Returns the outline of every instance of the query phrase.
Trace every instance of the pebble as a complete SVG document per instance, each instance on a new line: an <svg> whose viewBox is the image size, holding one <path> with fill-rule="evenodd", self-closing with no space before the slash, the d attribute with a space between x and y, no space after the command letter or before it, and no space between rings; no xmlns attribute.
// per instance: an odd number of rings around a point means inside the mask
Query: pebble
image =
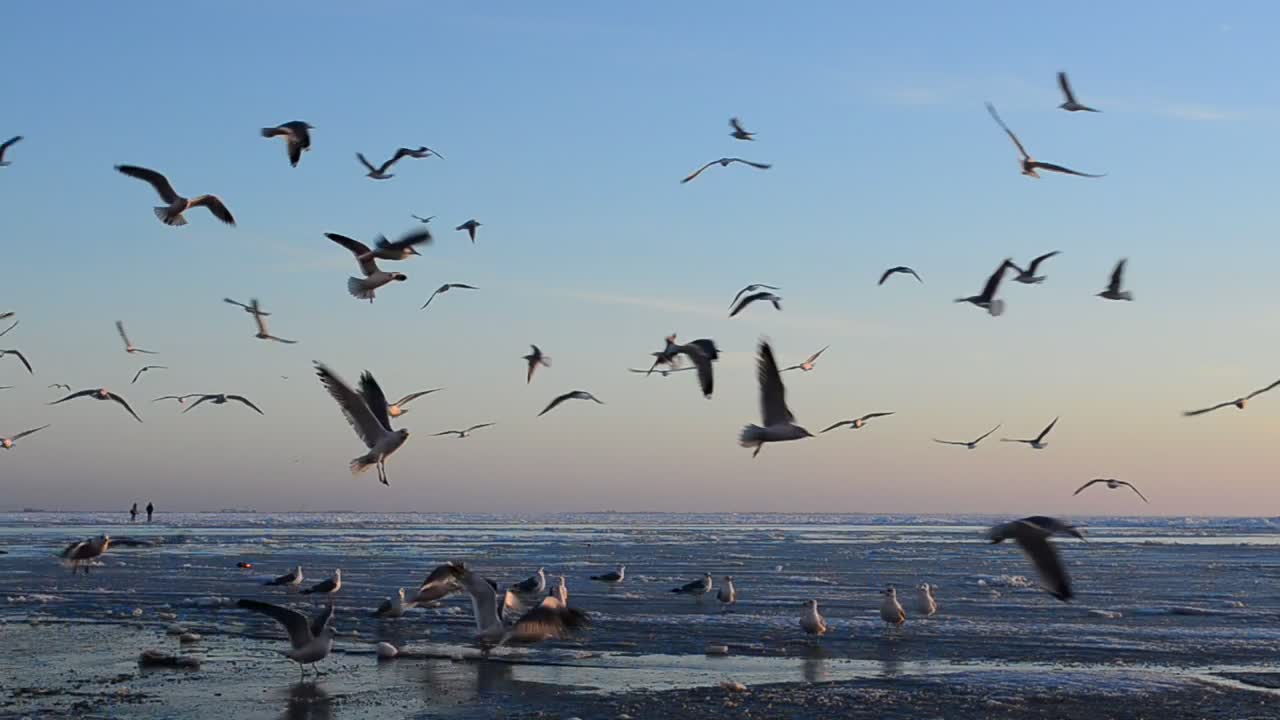
<svg viewBox="0 0 1280 720"><path fill-rule="evenodd" d="M199 642L202 638L199 634L192 632L184 632L179 637L179 643L192 643Z"/></svg>
<svg viewBox="0 0 1280 720"><path fill-rule="evenodd" d="M705 654L708 655L725 656L729 654L729 649L727 645L719 644L707 644L705 648Z"/></svg>
<svg viewBox="0 0 1280 720"><path fill-rule="evenodd" d="M171 635L181 635L187 632L185 628L178 624L174 623L167 626L165 629L166 634Z"/></svg>
<svg viewBox="0 0 1280 720"><path fill-rule="evenodd" d="M392 644L385 642L379 642L376 647L377 656L381 659L391 659L397 657L400 651Z"/></svg>
<svg viewBox="0 0 1280 720"><path fill-rule="evenodd" d="M177 619L177 615L171 612L158 612L157 617L163 620L169 621L173 621Z"/></svg>
<svg viewBox="0 0 1280 720"><path fill-rule="evenodd" d="M728 691L738 693L746 692L748 687L738 681L724 681L720 683L720 687Z"/></svg>
<svg viewBox="0 0 1280 720"><path fill-rule="evenodd" d="M134 608L131 612L132 617L141 617L143 614L143 610L140 608Z"/></svg>

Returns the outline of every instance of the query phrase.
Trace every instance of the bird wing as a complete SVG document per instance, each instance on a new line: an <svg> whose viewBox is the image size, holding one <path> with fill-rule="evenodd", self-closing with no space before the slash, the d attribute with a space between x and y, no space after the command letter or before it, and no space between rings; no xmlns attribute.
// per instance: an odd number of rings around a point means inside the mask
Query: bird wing
<svg viewBox="0 0 1280 720"><path fill-rule="evenodd" d="M844 420L834 423L818 433L821 434L841 426L850 424L853 421Z"/></svg>
<svg viewBox="0 0 1280 720"><path fill-rule="evenodd" d="M765 426L790 423L794 421L794 416L788 408L785 399L785 389L770 344L766 341L761 341L759 348L759 356L757 374L761 395L762 418Z"/></svg>
<svg viewBox="0 0 1280 720"><path fill-rule="evenodd" d="M469 570L464 570L457 576L463 589L469 594L472 600L474 618L476 625L477 631L482 633L496 626L501 626L502 622L497 599L497 592L491 584L480 576Z"/></svg>
<svg viewBox="0 0 1280 720"><path fill-rule="evenodd" d="M1011 264L1009 260L1004 261L988 279L980 296L989 300L993 299L1004 276L1006 270Z"/></svg>
<svg viewBox="0 0 1280 720"><path fill-rule="evenodd" d="M1280 380L1277 381L1263 388L1250 393L1245 399L1250 399L1267 392L1279 386L1280 386Z"/></svg>
<svg viewBox="0 0 1280 720"><path fill-rule="evenodd" d="M969 443L958 441L948 441L932 438L935 443L951 445L958 445L967 446Z"/></svg>
<svg viewBox="0 0 1280 720"><path fill-rule="evenodd" d="M455 435L462 436L462 431L454 430L447 430L432 434L431 436L436 437L436 436Z"/></svg>
<svg viewBox="0 0 1280 720"><path fill-rule="evenodd" d="M324 233L327 238L350 251L357 259L363 273L367 276L377 271L371 255L372 251L367 245L351 238L335 233Z"/></svg>
<svg viewBox="0 0 1280 720"><path fill-rule="evenodd" d="M50 424L46 424L46 425L19 433L14 436L10 439L15 441L27 436L31 435L50 426Z"/></svg>
<svg viewBox="0 0 1280 720"><path fill-rule="evenodd" d="M889 416L894 414L894 412L875 412L873 413L869 413L859 418L864 421L878 417L882 417Z"/></svg>
<svg viewBox="0 0 1280 720"><path fill-rule="evenodd" d="M1059 418L1055 417L1054 421L1053 421L1035 438L1035 442L1039 442L1043 440L1056 424Z"/></svg>
<svg viewBox="0 0 1280 720"><path fill-rule="evenodd" d="M766 291L761 291L743 297L739 303L734 307L729 316L732 318L742 311L746 307L757 300L773 297L771 293Z"/></svg>
<svg viewBox="0 0 1280 720"><path fill-rule="evenodd" d="M461 572L465 571L465 566L452 563L445 563L438 566L431 571L421 585L415 598L415 602L432 602L462 589L458 578Z"/></svg>
<svg viewBox="0 0 1280 720"><path fill-rule="evenodd" d="M488 423L484 423L473 425L465 430L465 432L472 432L472 431L495 425L497 423L489 422Z"/></svg>
<svg viewBox="0 0 1280 720"><path fill-rule="evenodd" d="M1046 590L1059 600L1066 601L1072 597L1069 577L1055 548L1044 534L1021 532L1014 538L1036 567Z"/></svg>
<svg viewBox="0 0 1280 720"><path fill-rule="evenodd" d="M1098 478L1089 481L1084 484L1073 493L1073 496L1080 494L1083 491L1094 484L1107 482L1104 479Z"/></svg>
<svg viewBox="0 0 1280 720"><path fill-rule="evenodd" d="M427 395L441 390L443 388L436 388L427 390L415 392L405 396L399 400L396 404L402 406L419 397Z"/></svg>
<svg viewBox="0 0 1280 720"><path fill-rule="evenodd" d="M1116 265L1110 278L1109 289L1115 291L1119 291L1122 286L1124 269L1128 259L1121 259Z"/></svg>
<svg viewBox="0 0 1280 720"><path fill-rule="evenodd" d="M1058 83L1068 103L1077 104L1076 100L1069 83L1066 73L1061 71L1057 73Z"/></svg>
<svg viewBox="0 0 1280 720"><path fill-rule="evenodd" d="M547 405L545 409L538 414L539 417L549 412L560 404L574 396L574 392L569 392L555 398Z"/></svg>
<svg viewBox="0 0 1280 720"><path fill-rule="evenodd" d="M240 402L253 409L263 415L265 415L265 413L247 398L240 395L230 394L226 396L228 400L232 400Z"/></svg>
<svg viewBox="0 0 1280 720"><path fill-rule="evenodd" d="M987 101L986 107L993 118L1007 134L1017 148L1024 160L1030 160L1031 156L1027 152L1015 134L1011 131L998 114L993 104Z"/></svg>
<svg viewBox="0 0 1280 720"><path fill-rule="evenodd" d="M7 355L13 355L19 358L19 359L29 372L29 374L33 374L33 370L31 365L29 362L21 352L17 350L5 350L0 352L0 356Z"/></svg>
<svg viewBox="0 0 1280 720"><path fill-rule="evenodd" d="M407 233L403 235L395 242L388 242L384 237L375 245L380 249L402 249L421 244L428 244L433 241L433 237L430 231L424 229Z"/></svg>
<svg viewBox="0 0 1280 720"><path fill-rule="evenodd" d="M884 271L879 280L877 284L882 286L890 276L897 272L901 272L901 268L895 268L890 268Z"/></svg>
<svg viewBox="0 0 1280 720"><path fill-rule="evenodd" d="M376 419L388 432L392 430L388 413L388 404L384 393L380 386L370 372L364 371L360 379L360 392L366 404Z"/></svg>
<svg viewBox="0 0 1280 720"><path fill-rule="evenodd" d="M323 364L316 363L317 374L332 398L338 403L350 425L366 446L372 448L386 432L386 427L373 413L362 396L356 393ZM384 400L382 407L385 414L386 405Z"/></svg>
<svg viewBox="0 0 1280 720"><path fill-rule="evenodd" d="M448 287L452 289L468 289L477 290L480 288L463 283L449 283Z"/></svg>
<svg viewBox="0 0 1280 720"><path fill-rule="evenodd" d="M131 346L131 343L127 335L122 321L116 321L115 325L119 335L125 344L127 348Z"/></svg>
<svg viewBox="0 0 1280 720"><path fill-rule="evenodd" d="M357 151L356 156L359 162L368 170L372 173L377 173L380 171L372 165L365 157L362 153L358 152Z"/></svg>
<svg viewBox="0 0 1280 720"><path fill-rule="evenodd" d="M197 207L206 207L216 218L225 223L233 226L236 224L233 216L222 200L215 195L209 194L205 194L191 200L188 206L192 208Z"/></svg>
<svg viewBox="0 0 1280 720"><path fill-rule="evenodd" d="M1236 404L1233 402L1224 402L1207 408L1191 411L1184 412L1183 415L1188 417L1195 416L1207 413L1230 406Z"/></svg>
<svg viewBox="0 0 1280 720"><path fill-rule="evenodd" d="M141 418L137 415L124 398L112 392L108 392L108 398L120 405L134 417L134 419L141 423L142 422Z"/></svg>
<svg viewBox="0 0 1280 720"><path fill-rule="evenodd" d="M771 164L759 163L739 158L728 158L729 162L735 162L743 164L759 169L767 169L771 168Z"/></svg>
<svg viewBox="0 0 1280 720"><path fill-rule="evenodd" d="M184 414L189 412L200 404L217 396L209 395L201 395L199 400L193 403L185 409L183 411Z"/></svg>
<svg viewBox="0 0 1280 720"><path fill-rule="evenodd" d="M1034 168L1076 176L1094 178L1098 178L1105 177L1105 174L1092 174L1076 171L1061 165L1038 161L1033 161L1028 164Z"/></svg>
<svg viewBox="0 0 1280 720"><path fill-rule="evenodd" d="M1119 484L1129 487L1132 490L1145 502L1149 503L1149 501L1132 483L1125 481L1119 481Z"/></svg>
<svg viewBox="0 0 1280 720"><path fill-rule="evenodd" d="M0 157L10 147L25 138L22 136L16 136L0 144Z"/></svg>
<svg viewBox="0 0 1280 720"><path fill-rule="evenodd" d="M0 337L5 335L12 330L18 326L20 322L19 320L15 320L14 323L7 328L3 331L0 331Z"/></svg>
<svg viewBox="0 0 1280 720"><path fill-rule="evenodd" d="M711 398L714 387L714 373L711 359L701 346L692 344L680 346L678 353L683 354L689 358L696 368L699 382L704 397Z"/></svg>
<svg viewBox="0 0 1280 720"><path fill-rule="evenodd" d="M806 362L811 364L815 362L829 347L829 345L823 348L810 356Z"/></svg>
<svg viewBox="0 0 1280 720"><path fill-rule="evenodd" d="M732 117L729 121L731 128L740 133L749 134L743 127L740 122L738 118Z"/></svg>
<svg viewBox="0 0 1280 720"><path fill-rule="evenodd" d="M420 309L425 309L432 301L442 290L438 288L438 289L434 291L428 299ZM443 286L443 287L447 289L447 286Z"/></svg>
<svg viewBox="0 0 1280 720"><path fill-rule="evenodd" d="M136 383L141 374L149 368L145 367L138 370L132 380L130 384Z"/></svg>
<svg viewBox="0 0 1280 720"><path fill-rule="evenodd" d="M174 203L180 197L173 188L168 179L163 175L150 169L129 165L118 165L114 168L119 172L128 176L139 179L151 184L163 201L167 203Z"/></svg>
<svg viewBox="0 0 1280 720"><path fill-rule="evenodd" d="M313 637L308 619L301 613L291 609L268 603L247 599L240 599L237 603L237 607L260 613L269 616L284 626L294 649L299 649L309 644Z"/></svg>
<svg viewBox="0 0 1280 720"><path fill-rule="evenodd" d="M993 428L976 439L972 442L975 444L988 437L1002 426L999 424Z"/></svg>
<svg viewBox="0 0 1280 720"><path fill-rule="evenodd" d="M720 162L717 160L709 162L702 166L692 173L681 180L681 184L687 183L695 178L708 168Z"/></svg>
<svg viewBox="0 0 1280 720"><path fill-rule="evenodd" d="M309 629L312 636L318 636L332 620L335 610L334 605L331 601L312 621Z"/></svg>
<svg viewBox="0 0 1280 720"><path fill-rule="evenodd" d="M1037 257L1032 261L1027 269L1026 273L1034 274L1041 263L1046 260L1060 254L1060 251L1055 250Z"/></svg>
<svg viewBox="0 0 1280 720"><path fill-rule="evenodd" d="M552 596L544 599L541 603L520 617L512 626L507 634L507 639L519 642L534 642L546 639L556 639L565 637L573 630L590 624L588 616L580 610L565 606Z"/></svg>
<svg viewBox="0 0 1280 720"><path fill-rule="evenodd" d="M296 167L301 158L303 147L303 143L293 137L289 137L286 144L289 159L291 166Z"/></svg>

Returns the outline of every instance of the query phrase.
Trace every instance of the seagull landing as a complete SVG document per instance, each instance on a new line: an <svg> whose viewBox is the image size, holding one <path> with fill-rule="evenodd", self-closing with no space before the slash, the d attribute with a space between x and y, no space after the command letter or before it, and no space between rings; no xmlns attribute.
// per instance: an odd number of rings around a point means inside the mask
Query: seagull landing
<svg viewBox="0 0 1280 720"><path fill-rule="evenodd" d="M122 174L150 183L167 205L154 208L155 215L164 223L171 226L181 226L188 223L182 214L187 210L198 207L205 207L217 218L226 224L234 226L235 221L231 213L218 197L208 194L189 199L178 195L166 177L158 172L142 167L127 165L118 165L114 168Z"/></svg>
<svg viewBox="0 0 1280 720"><path fill-rule="evenodd" d="M1083 105L1078 102L1075 97L1067 76L1065 72L1060 71L1057 74L1058 83L1066 100L1058 108L1071 112L1081 111L1094 112L1101 112L1093 108Z"/></svg>
<svg viewBox="0 0 1280 720"><path fill-rule="evenodd" d="M359 395L354 391L324 365L316 362L317 374L330 395L339 405L352 428L371 452L351 460L350 467L353 475L363 472L371 466L376 466L379 480L385 485L389 485L385 469L385 460L402 446L409 437L408 429L392 430L387 412L387 402L381 389L371 374L367 371L362 374Z"/></svg>
<svg viewBox="0 0 1280 720"><path fill-rule="evenodd" d="M960 303L970 303L976 306L987 310L992 317L997 317L1004 313L1005 302L995 297L1006 270L1012 265L1009 259L1005 259L992 275L988 279L980 294L964 298L958 298L953 302Z"/></svg>
<svg viewBox="0 0 1280 720"><path fill-rule="evenodd" d="M933 441L940 444L963 446L970 450L974 450L980 442L992 434L1002 426L999 424L972 441L951 441L941 440L934 438Z"/></svg>
<svg viewBox="0 0 1280 720"><path fill-rule="evenodd" d="M787 441L811 437L811 433L804 428L795 424L795 417L788 408L785 399L785 389L769 342L762 340L759 345L757 376L760 392L763 426L751 425L744 426L738 442L744 447L754 447L753 458L759 454L765 443Z"/></svg>
<svg viewBox="0 0 1280 720"><path fill-rule="evenodd" d="M527 384L529 384L536 369L540 365L550 368L551 360L550 356L545 356L539 348L535 345L531 345L531 353L522 357L527 363Z"/></svg>
<svg viewBox="0 0 1280 720"><path fill-rule="evenodd" d="M782 372L798 369L805 372L813 371L816 361L830 346L823 346L825 347L813 354L806 360L800 364L787 367L782 369Z"/></svg>
<svg viewBox="0 0 1280 720"><path fill-rule="evenodd" d="M309 150L311 146L309 130L314 128L306 122L300 121L291 121L277 126L262 129L261 134L263 138L283 137L286 142L286 148L291 166L296 167L303 152Z"/></svg>
<svg viewBox="0 0 1280 720"><path fill-rule="evenodd" d="M167 366L151 365L146 365L138 370L130 383L135 384L143 373L155 369L168 369Z"/></svg>
<svg viewBox="0 0 1280 720"><path fill-rule="evenodd" d="M157 352L143 349L137 347L132 344L127 335L122 321L116 321L115 325L119 335L124 343L126 352L130 354L158 354Z"/></svg>
<svg viewBox="0 0 1280 720"><path fill-rule="evenodd" d="M410 411L404 406L411 401L420 397L437 392L444 388L436 388L417 392L406 395L396 402L388 405L387 408L388 415L394 419Z"/></svg>
<svg viewBox="0 0 1280 720"><path fill-rule="evenodd" d="M737 117L734 117L729 120L729 124L732 130L730 135L738 140L753 141L755 133L749 132L745 130Z"/></svg>
<svg viewBox="0 0 1280 720"><path fill-rule="evenodd" d="M1073 496L1079 494L1087 488L1096 484L1101 483L1105 484L1108 488L1114 490L1122 486L1127 487L1137 494L1145 502L1149 502L1141 492L1133 485L1126 481L1121 481L1114 479L1103 479L1100 478L1091 480L1083 485L1073 493Z"/></svg>
<svg viewBox="0 0 1280 720"><path fill-rule="evenodd" d="M1009 266L1019 274L1013 278L1014 281L1025 284L1039 284L1044 282L1045 277L1036 275L1039 265L1046 260L1061 253L1055 250L1035 258L1025 270L1019 267L1011 262Z"/></svg>
<svg viewBox="0 0 1280 720"><path fill-rule="evenodd" d="M0 144L0 167L11 165L11 162L5 160L5 154L11 146L23 140L23 136L19 135L11 138L8 140Z"/></svg>
<svg viewBox="0 0 1280 720"><path fill-rule="evenodd" d="M328 656L331 650L335 631L333 626L334 606L330 602L312 621L298 611L268 603L241 598L237 603L237 607L266 615L274 619L284 627L289 637L291 649L283 653L287 658L299 664L300 672L305 673L304 666L308 664L314 664Z"/></svg>
<svg viewBox="0 0 1280 720"><path fill-rule="evenodd" d="M733 163L740 163L757 169L764 170L771 168L770 164L759 163L746 160L739 158L730 158L727 157L709 162L705 164L695 171L681 180L681 184L687 183L699 176L702 172L711 167L718 164L722 167L727 167Z"/></svg>
<svg viewBox="0 0 1280 720"><path fill-rule="evenodd" d="M356 258L364 278L349 277L347 284L348 292L357 299L366 299L373 303L376 290L392 282L402 282L407 280L407 275L397 272L385 272L377 266L374 252L366 245L348 237L334 233L325 233L326 237L350 251Z"/></svg>
<svg viewBox="0 0 1280 720"><path fill-rule="evenodd" d="M476 234L477 230L482 224L474 219L470 219L455 228L456 231L466 231L468 234L472 243L474 244L476 240Z"/></svg>
<svg viewBox="0 0 1280 720"><path fill-rule="evenodd" d="M461 430L449 430L436 433L432 436L456 435L460 439L469 437L472 432L476 430L495 425L495 423L483 423L481 424L477 424Z"/></svg>
<svg viewBox="0 0 1280 720"><path fill-rule="evenodd" d="M428 299L420 309L426 309L437 295L445 293L452 289L460 289L479 290L477 287L462 283L447 283L442 285L434 291Z"/></svg>
<svg viewBox="0 0 1280 720"><path fill-rule="evenodd" d="M1063 166L1034 160L1027 152L1013 132L1005 125L992 104L988 102L986 107L993 118L1007 134L1013 142L1021 156L1020 163L1023 175L1034 178L1039 178L1038 170L1042 170L1083 177L1094 178L1104 177L1105 174L1089 174L1076 171Z"/></svg>
<svg viewBox="0 0 1280 720"><path fill-rule="evenodd" d="M568 400L591 400L598 404L606 404L589 392L580 390L576 390L561 395L553 399L537 416L540 417L551 411L562 403Z"/></svg>
<svg viewBox="0 0 1280 720"><path fill-rule="evenodd" d="M1053 421L1041 431L1041 433L1033 439L1017 439L1001 438L1001 442L1012 442L1025 444L1029 445L1032 449L1041 450L1048 446L1044 439L1054 427L1059 418L1055 417Z"/></svg>
<svg viewBox="0 0 1280 720"><path fill-rule="evenodd" d="M1230 406L1234 406L1239 410L1245 409L1248 401L1259 395L1260 395L1280 386L1280 380L1277 381L1263 388L1256 390L1245 396L1241 397L1229 402L1220 403L1211 407L1190 411L1184 412L1183 416L1195 416L1207 413Z"/></svg>
<svg viewBox="0 0 1280 720"><path fill-rule="evenodd" d="M63 398L49 404L54 405L62 403L72 399L83 397L90 397L94 399L104 401L109 400L115 402L121 406L136 420L140 423L143 422L122 397L111 392L104 388L88 389L69 394Z"/></svg>
<svg viewBox="0 0 1280 720"><path fill-rule="evenodd" d="M907 266L895 266L884 271L877 284L882 285L886 282L888 278L895 274L901 273L904 274L909 274L916 278L919 283L924 283L915 270Z"/></svg>
<svg viewBox="0 0 1280 720"><path fill-rule="evenodd" d="M1073 597L1069 578L1059 556L1049 539L1055 534L1069 534L1084 541L1083 533L1069 524L1056 518L1041 516L1033 516L995 526L988 531L988 537L992 544L1012 539L1018 544L1034 564L1041 578L1043 587L1058 600L1067 601Z"/></svg>
<svg viewBox="0 0 1280 720"><path fill-rule="evenodd" d="M13 448L18 440L33 434L50 426L48 423L46 425L18 433L10 437L0 437L0 448L7 450Z"/></svg>
<svg viewBox="0 0 1280 720"><path fill-rule="evenodd" d="M842 426L847 426L854 430L863 428L868 420L878 417L890 416L895 412L877 412L867 414L858 418L840 421L832 424L820 432L820 434Z"/></svg>
<svg viewBox="0 0 1280 720"><path fill-rule="evenodd" d="M255 405L249 400L243 396L234 394L203 394L193 403L182 412L184 413L189 412L202 403L207 401L216 405L221 405L225 404L229 401L239 402L256 411L261 415L265 414Z"/></svg>
<svg viewBox="0 0 1280 720"><path fill-rule="evenodd" d="M1111 300L1132 301L1133 297L1132 293L1126 290L1122 290L1123 274L1128 259L1121 259L1115 267L1111 275L1108 286L1105 290L1096 295L1100 297Z"/></svg>

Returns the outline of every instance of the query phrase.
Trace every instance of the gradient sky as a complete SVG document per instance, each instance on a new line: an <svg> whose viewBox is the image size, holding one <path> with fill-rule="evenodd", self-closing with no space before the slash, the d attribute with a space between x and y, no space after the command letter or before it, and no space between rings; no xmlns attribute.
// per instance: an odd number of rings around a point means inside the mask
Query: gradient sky
<svg viewBox="0 0 1280 720"><path fill-rule="evenodd" d="M25 351L38 370L31 378L9 357L0 363L0 434L54 423L0 457L1 506L100 510L151 500L164 509L497 511L642 510L1274 514L1280 494L1276 480L1280 393L1237 411L1184 420L1179 411L1233 398L1277 379L1277 332L1274 126L1280 118L1273 3L1188 8L1153 2L1072 5L808 3L781 13L775 3L329 3L291 4L27 3L6 4L0 135L25 134L0 171L0 308L18 311L21 324L0 345ZM389 463L390 489L345 468L362 447L309 368L321 359L351 382L368 367L391 396L443 385L402 419L414 436ZM768 447L756 461L735 442L741 425L759 420L752 353L763 334L786 364L830 344L815 373L787 373L790 407L810 430L874 410L898 412L864 429ZM408 214L437 215L435 244L396 268L411 278L363 304L344 293L354 262L321 234L394 235L414 227ZM724 351L713 401L703 400L692 376L631 376L668 333L715 338ZM152 190L111 170L119 162L158 168L185 194L219 193L240 221L231 229L198 210L183 229L157 223ZM1003 256L1022 261L1057 248L1043 287L1006 287L1007 314L997 320L951 299L975 293ZM1020 177L1013 148L982 108L989 98L1035 156L1109 177ZM969 439L1002 422L1008 434L1029 438L1057 414L1063 417L1044 452L992 442L973 452L931 444L930 437ZM115 406L81 400L50 408L50 383L118 389L147 421L139 426ZM258 138L258 128L298 118L315 124L314 149L290 169L281 141ZM242 392L261 404L265 418L238 406L203 406L185 416L153 396L208 391ZM392 181L366 180L352 153L378 158L424 143L448 158L401 162ZM785 311L756 307L729 321L724 306L748 282L780 284ZM219 299L259 297L287 346L256 342L251 319ZM128 381L147 359L125 355L112 327L117 318L170 369ZM722 154L775 163L769 172L716 168L687 186L679 178ZM1153 501L1098 490L1072 498L1073 488L1097 475L1133 480ZM1136 303L1110 303L1094 297L1123 255ZM1062 68L1099 115L1061 112L1053 73ZM552 396L581 387L608 404L572 403L535 420ZM536 342L554 361L526 387L521 360ZM876 288L878 272L896 263L917 267L926 284L900 278ZM464 441L428 435L486 420L499 424ZM451 293L417 310L440 282L470 282L483 290ZM472 216L484 223L475 246L451 228ZM753 144L727 137L731 114L759 135Z"/></svg>

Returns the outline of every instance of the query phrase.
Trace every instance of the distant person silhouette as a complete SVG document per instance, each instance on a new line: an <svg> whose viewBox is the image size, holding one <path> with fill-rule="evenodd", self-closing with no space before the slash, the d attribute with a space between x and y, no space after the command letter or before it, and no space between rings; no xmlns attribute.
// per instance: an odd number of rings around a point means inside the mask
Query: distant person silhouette
<svg viewBox="0 0 1280 720"><path fill-rule="evenodd" d="M137 517L138 513L138 507L136 502L134 502L131 507L129 513L131 522L136 522Z"/></svg>
<svg viewBox="0 0 1280 720"><path fill-rule="evenodd" d="M149 501L146 507L147 521L149 524L152 520L152 516L154 511L154 505Z"/></svg>

